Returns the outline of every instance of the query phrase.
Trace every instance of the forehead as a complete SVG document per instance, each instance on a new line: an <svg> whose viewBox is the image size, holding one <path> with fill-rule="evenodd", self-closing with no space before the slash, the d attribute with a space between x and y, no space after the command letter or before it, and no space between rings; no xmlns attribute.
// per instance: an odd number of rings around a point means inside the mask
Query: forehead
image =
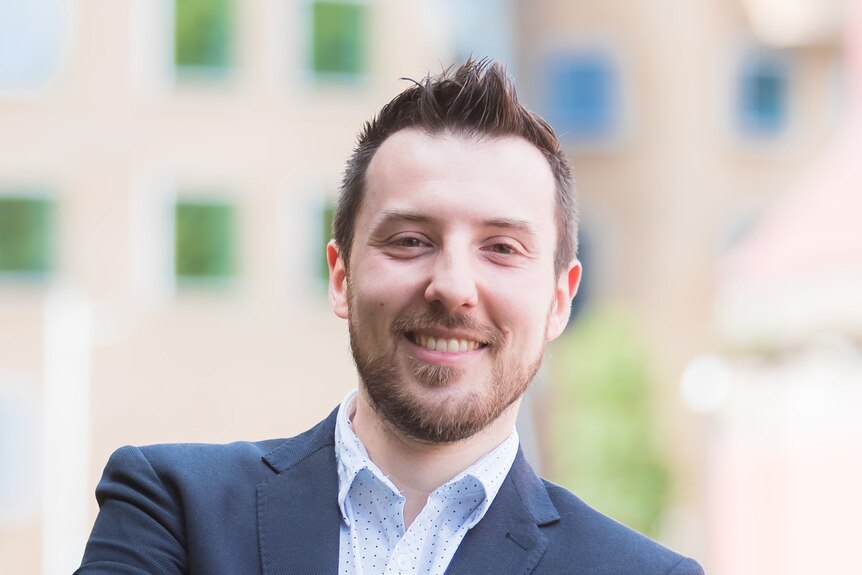
<svg viewBox="0 0 862 575"><path fill-rule="evenodd" d="M373 157L366 176L366 192L358 224L366 223L382 210L403 209L439 212L442 217L474 215L493 218L531 219L539 228L553 222L555 209L555 182L547 160L538 148L518 136L496 138L467 136L445 132L433 135L417 129L404 129L387 138Z"/></svg>

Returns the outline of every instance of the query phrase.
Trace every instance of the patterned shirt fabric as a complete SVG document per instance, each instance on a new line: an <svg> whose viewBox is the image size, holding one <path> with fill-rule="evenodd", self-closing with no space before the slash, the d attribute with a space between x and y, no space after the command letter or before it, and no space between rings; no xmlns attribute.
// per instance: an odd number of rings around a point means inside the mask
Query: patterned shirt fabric
<svg viewBox="0 0 862 575"><path fill-rule="evenodd" d="M404 526L403 510L406 499L388 477L371 461L364 446L353 431L350 421L356 390L346 396L338 411L335 432L336 455L339 485L338 501L343 519L340 532L339 575L442 575L446 569L467 532L483 518L509 471L517 454L519 440L516 430L499 446L429 495L426 505L408 528Z"/></svg>

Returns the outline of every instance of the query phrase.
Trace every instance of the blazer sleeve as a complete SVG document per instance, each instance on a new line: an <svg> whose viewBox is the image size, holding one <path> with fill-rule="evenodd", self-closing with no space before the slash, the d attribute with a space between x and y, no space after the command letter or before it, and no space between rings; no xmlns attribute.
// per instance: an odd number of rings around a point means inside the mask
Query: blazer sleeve
<svg viewBox="0 0 862 575"><path fill-rule="evenodd" d="M171 483L170 474L159 474L141 450L135 447L128 446L117 450L110 458L95 492L100 509L85 551L81 567L74 574L79 575L115 574L126 575L178 575L187 572L187 559L182 512L176 487Z"/></svg>

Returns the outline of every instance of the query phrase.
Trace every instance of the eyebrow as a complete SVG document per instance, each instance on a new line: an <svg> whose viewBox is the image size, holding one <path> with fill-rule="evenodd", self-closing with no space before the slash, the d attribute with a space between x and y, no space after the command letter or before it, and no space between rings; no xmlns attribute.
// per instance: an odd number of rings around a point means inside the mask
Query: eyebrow
<svg viewBox="0 0 862 575"><path fill-rule="evenodd" d="M533 239L537 238L537 233L535 228L529 221L509 218L493 218L495 219L486 220L482 223L487 227L510 229L516 231Z"/></svg>
<svg viewBox="0 0 862 575"><path fill-rule="evenodd" d="M426 223L430 222L434 219L426 214L419 212L407 210L383 210L380 217L371 227L371 234L373 235L387 226L400 221L405 221L419 223ZM482 226L487 227L513 230L523 235L527 236L531 239L535 239L538 235L534 225L525 220L510 218L493 218L482 221Z"/></svg>
<svg viewBox="0 0 862 575"><path fill-rule="evenodd" d="M422 223L426 223L431 221L430 217L419 212L403 210L385 210L380 213L380 217L373 222L371 226L370 232L372 236L376 235L381 229L398 222L403 221Z"/></svg>

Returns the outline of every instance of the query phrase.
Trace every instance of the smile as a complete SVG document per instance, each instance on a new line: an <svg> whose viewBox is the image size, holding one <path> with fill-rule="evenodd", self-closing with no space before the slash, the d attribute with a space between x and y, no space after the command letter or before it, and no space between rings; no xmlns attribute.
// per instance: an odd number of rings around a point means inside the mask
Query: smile
<svg viewBox="0 0 862 575"><path fill-rule="evenodd" d="M436 337L419 334L410 332L405 335L410 341L419 346L431 351L435 351L443 353L456 353L472 351L476 349L484 347L486 344L474 340Z"/></svg>

